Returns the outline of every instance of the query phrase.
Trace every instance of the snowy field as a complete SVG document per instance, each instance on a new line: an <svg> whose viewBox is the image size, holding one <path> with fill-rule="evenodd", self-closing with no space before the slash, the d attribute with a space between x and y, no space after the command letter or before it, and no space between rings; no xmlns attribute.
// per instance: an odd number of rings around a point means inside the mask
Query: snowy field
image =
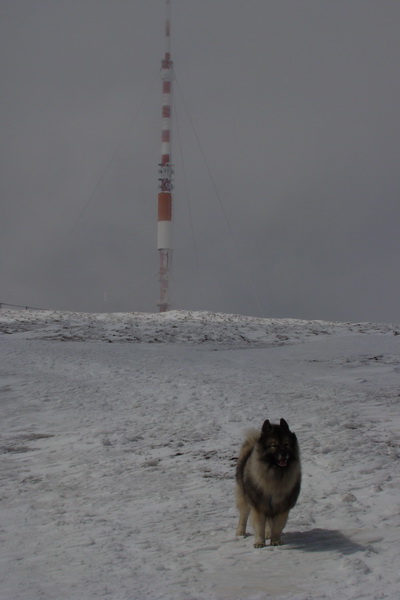
<svg viewBox="0 0 400 600"><path fill-rule="evenodd" d="M139 314L102 315L0 310L1 419L0 424L0 600L168 600L355 599L400 599L400 326L261 319L206 313L171 312L161 315ZM253 537L235 538L237 517L233 498L235 460L245 429L284 417L299 438L303 464L303 485L298 503L291 513L283 536L284 546L253 549Z"/></svg>

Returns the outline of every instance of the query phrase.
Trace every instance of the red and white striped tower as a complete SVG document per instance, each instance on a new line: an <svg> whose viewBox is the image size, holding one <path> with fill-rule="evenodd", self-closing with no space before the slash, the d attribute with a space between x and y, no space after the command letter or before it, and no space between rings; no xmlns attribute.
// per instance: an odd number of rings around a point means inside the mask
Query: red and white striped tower
<svg viewBox="0 0 400 600"><path fill-rule="evenodd" d="M158 219L157 244L160 263L159 267L160 297L158 304L159 312L166 312L170 309L169 290L169 277L171 273L172 263L172 181L173 171L171 161L171 135L173 63L171 59L170 44L170 15L171 7L170 0L166 0L166 27L165 31L166 49L161 69L162 83L162 125L161 148L161 161L159 168Z"/></svg>

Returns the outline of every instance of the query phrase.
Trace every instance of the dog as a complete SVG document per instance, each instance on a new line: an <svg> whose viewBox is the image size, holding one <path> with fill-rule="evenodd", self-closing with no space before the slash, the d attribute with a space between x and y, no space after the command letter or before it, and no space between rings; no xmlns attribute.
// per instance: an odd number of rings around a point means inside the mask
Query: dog
<svg viewBox="0 0 400 600"><path fill-rule="evenodd" d="M255 537L254 548L261 548L265 546L266 537L270 538L272 546L282 545L281 534L286 524L290 510L295 506L300 492L301 482L301 468L299 447L296 435L290 431L288 424L284 419L280 419L279 425L271 424L269 420L264 421L261 432L255 429L248 432L240 451L236 468L236 501L240 516L236 533L237 536L245 536L248 518L251 513Z"/></svg>

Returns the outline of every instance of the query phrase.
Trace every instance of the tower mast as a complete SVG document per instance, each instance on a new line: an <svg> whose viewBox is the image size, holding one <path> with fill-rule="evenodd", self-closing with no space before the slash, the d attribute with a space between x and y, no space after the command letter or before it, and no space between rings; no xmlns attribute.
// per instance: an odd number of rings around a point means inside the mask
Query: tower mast
<svg viewBox="0 0 400 600"><path fill-rule="evenodd" d="M158 305L160 313L170 310L169 287L169 281L172 265L172 177L173 171L171 161L171 132L173 63L171 59L170 36L170 24L171 4L170 0L166 0L165 42L166 42L165 54L161 64L162 90L162 108L161 161L159 165L158 219L157 240L157 247L159 254L159 271L160 293Z"/></svg>

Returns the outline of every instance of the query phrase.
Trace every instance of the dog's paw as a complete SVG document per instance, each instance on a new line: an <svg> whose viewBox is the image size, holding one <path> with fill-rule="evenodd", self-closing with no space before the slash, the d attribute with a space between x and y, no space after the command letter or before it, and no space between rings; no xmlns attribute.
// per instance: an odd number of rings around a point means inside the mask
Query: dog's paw
<svg viewBox="0 0 400 600"><path fill-rule="evenodd" d="M271 539L271 544L269 545L274 546L282 546L283 544L284 543L280 540L276 540L272 541Z"/></svg>
<svg viewBox="0 0 400 600"><path fill-rule="evenodd" d="M265 543L263 542L257 542L255 543L254 544L254 548L261 548L265 547Z"/></svg>

